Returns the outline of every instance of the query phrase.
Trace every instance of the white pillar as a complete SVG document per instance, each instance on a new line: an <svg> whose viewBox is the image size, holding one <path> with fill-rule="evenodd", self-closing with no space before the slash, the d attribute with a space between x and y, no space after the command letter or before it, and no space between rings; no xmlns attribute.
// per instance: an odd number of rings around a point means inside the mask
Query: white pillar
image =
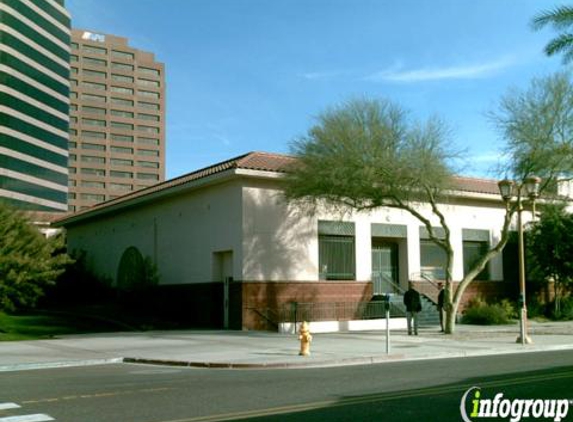
<svg viewBox="0 0 573 422"><path fill-rule="evenodd" d="M459 281L463 279L464 273L463 248L463 242L462 229L459 227L450 227L450 237L451 245L453 249L454 253L453 260L453 272L452 277L454 281Z"/></svg>
<svg viewBox="0 0 573 422"><path fill-rule="evenodd" d="M421 271L420 254L420 231L418 224L408 224L407 229L407 248L408 264L409 274L408 279L411 279L413 274L419 275ZM407 287L406 285L401 287Z"/></svg>
<svg viewBox="0 0 573 422"><path fill-rule="evenodd" d="M355 220L355 233L356 255L356 280L361 281L366 281L371 280L372 265L371 240L371 228L370 221L364 219Z"/></svg>

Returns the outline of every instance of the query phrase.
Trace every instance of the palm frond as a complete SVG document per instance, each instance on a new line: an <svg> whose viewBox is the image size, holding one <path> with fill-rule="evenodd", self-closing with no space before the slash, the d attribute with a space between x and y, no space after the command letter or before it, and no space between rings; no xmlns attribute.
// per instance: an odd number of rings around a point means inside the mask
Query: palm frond
<svg viewBox="0 0 573 422"><path fill-rule="evenodd" d="M573 6L559 6L554 9L541 12L534 17L531 22L531 25L534 30L538 30L548 25L552 25L554 29L561 30L573 26Z"/></svg>
<svg viewBox="0 0 573 422"><path fill-rule="evenodd" d="M567 34L562 34L550 41L546 46L544 50L547 55L550 56L560 53L566 53L564 57L564 62L569 62L570 58L570 51L567 50L573 50L573 34L565 33Z"/></svg>

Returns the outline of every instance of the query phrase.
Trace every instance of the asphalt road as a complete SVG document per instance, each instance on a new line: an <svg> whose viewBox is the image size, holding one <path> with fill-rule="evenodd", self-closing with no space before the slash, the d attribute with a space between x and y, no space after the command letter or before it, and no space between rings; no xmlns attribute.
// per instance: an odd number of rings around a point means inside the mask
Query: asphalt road
<svg viewBox="0 0 573 422"><path fill-rule="evenodd" d="M1 373L0 378L0 422L20 420L2 419L34 414L36 419L19 419L23 421L52 420L70 422L183 422L233 420L244 419L266 421L445 421L461 421L460 406L464 394L470 387L479 387L482 398L493 399L499 392L509 399L568 399L573 399L573 352L529 353L489 357L389 363L373 365L315 369L263 370L228 370L146 366L125 364ZM477 390L472 390L465 402L468 415ZM563 420L573 420L573 403L569 416Z"/></svg>

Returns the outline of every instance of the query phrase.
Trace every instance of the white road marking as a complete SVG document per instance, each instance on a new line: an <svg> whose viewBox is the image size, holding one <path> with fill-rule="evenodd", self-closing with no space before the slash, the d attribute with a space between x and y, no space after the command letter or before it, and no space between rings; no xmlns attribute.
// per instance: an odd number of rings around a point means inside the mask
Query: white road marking
<svg viewBox="0 0 573 422"><path fill-rule="evenodd" d="M0 410L4 410L20 408L22 406L20 406L15 403L0 403Z"/></svg>
<svg viewBox="0 0 573 422"><path fill-rule="evenodd" d="M25 415L8 417L0 418L0 422L43 422L56 420L50 416L43 414L33 414L31 415Z"/></svg>

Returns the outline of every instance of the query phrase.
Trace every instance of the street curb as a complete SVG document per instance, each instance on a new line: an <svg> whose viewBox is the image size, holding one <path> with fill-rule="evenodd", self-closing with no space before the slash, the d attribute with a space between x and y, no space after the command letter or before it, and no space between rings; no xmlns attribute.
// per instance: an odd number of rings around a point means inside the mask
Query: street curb
<svg viewBox="0 0 573 422"><path fill-rule="evenodd" d="M142 358L127 357L122 359L124 363L149 365L215 369L288 369L319 368L375 364L418 361L425 360L435 360L459 358L528 353L568 350L573 350L573 344L567 345L547 346L542 348L528 349L502 349L504 350L494 349L489 350L453 352L438 354L423 355L412 357L407 357L402 354L396 354L366 357L316 361L312 361L291 363L287 362L269 363L242 363L220 362L200 362Z"/></svg>
<svg viewBox="0 0 573 422"><path fill-rule="evenodd" d="M459 358L528 353L569 350L573 350L573 344L537 347L533 346L526 346L522 348L488 349L490 350L448 352L407 357L403 354L396 354L325 360L312 360L312 358L300 357L301 362L250 363L214 362L192 361L161 359L124 357L53 362L17 364L9 365L0 365L0 372L10 372L40 369L51 369L112 364L124 363L133 364L165 366L210 369L234 369L238 370L245 369L258 370L269 369L289 369L322 368L390 363Z"/></svg>
<svg viewBox="0 0 573 422"><path fill-rule="evenodd" d="M122 358L107 358L103 359L93 359L85 360L65 361L55 362L33 363L22 364L6 365L0 365L0 372L6 372L41 369L50 369L70 367L87 366L103 365L107 364L122 363L124 359Z"/></svg>
<svg viewBox="0 0 573 422"><path fill-rule="evenodd" d="M353 358L325 361L313 361L290 363L292 362L264 363L242 363L220 362L198 362L156 359L138 358L127 357L123 359L124 363L167 366L219 369L290 369L334 367L341 366L362 365L387 362L391 361L393 362L405 360L403 355L391 355L383 357L373 357Z"/></svg>

